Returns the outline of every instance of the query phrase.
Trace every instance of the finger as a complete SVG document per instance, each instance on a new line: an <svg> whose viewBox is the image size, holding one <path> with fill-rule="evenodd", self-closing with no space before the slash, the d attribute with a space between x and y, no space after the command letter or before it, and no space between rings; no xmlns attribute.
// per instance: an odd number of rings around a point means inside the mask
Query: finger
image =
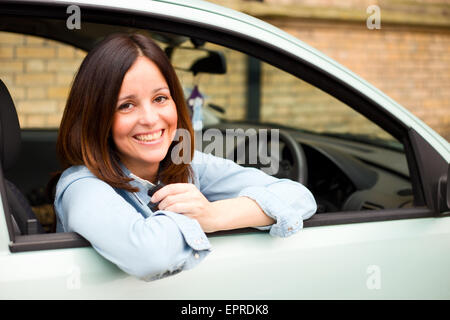
<svg viewBox="0 0 450 320"><path fill-rule="evenodd" d="M165 186L153 194L150 201L154 203L161 201L169 195L171 195L186 192L190 187L188 183L173 183L175 184L170 184Z"/></svg>
<svg viewBox="0 0 450 320"><path fill-rule="evenodd" d="M158 208L161 210L168 210L167 208L175 204L180 203L185 203L195 201L195 196L194 196L189 192L184 192L186 193L172 194L167 196L159 203Z"/></svg>
<svg viewBox="0 0 450 320"><path fill-rule="evenodd" d="M170 205L164 209L159 209L161 210L165 210L189 216L192 210L192 203L180 202L178 202Z"/></svg>

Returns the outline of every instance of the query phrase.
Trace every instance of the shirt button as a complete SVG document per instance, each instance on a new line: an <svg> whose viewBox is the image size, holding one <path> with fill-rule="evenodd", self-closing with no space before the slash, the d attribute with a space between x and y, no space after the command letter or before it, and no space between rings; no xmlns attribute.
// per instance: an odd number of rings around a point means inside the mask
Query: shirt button
<svg viewBox="0 0 450 320"><path fill-rule="evenodd" d="M198 253L196 252L194 255L195 259L198 259L200 257Z"/></svg>

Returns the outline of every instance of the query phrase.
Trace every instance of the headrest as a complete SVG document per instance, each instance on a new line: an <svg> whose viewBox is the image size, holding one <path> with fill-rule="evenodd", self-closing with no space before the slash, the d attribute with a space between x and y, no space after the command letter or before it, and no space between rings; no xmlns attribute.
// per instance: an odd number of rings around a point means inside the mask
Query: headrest
<svg viewBox="0 0 450 320"><path fill-rule="evenodd" d="M0 155L2 170L6 170L13 166L20 152L21 134L19 122L16 110L13 101L5 84L0 79Z"/></svg>

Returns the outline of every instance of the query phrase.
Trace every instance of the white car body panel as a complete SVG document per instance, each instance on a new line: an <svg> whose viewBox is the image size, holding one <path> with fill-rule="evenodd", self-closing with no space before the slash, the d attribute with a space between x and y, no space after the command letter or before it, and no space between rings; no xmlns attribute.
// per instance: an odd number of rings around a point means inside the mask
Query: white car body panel
<svg viewBox="0 0 450 320"><path fill-rule="evenodd" d="M274 238L264 233L214 237L210 239L213 247L212 253L198 267L173 276L152 282L146 282L127 275L99 255L91 248L81 248L28 252L10 254L5 246L0 257L0 298L5 299L215 299L438 299L450 296L450 283L448 277L442 277L450 264L450 258L443 253L450 251L450 219L423 218L419 219L308 228L286 239Z"/></svg>

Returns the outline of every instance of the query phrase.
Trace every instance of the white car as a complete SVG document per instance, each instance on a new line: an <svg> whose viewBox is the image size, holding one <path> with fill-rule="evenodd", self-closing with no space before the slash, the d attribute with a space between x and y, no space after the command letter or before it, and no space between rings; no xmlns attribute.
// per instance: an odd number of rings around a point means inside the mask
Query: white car
<svg viewBox="0 0 450 320"><path fill-rule="evenodd" d="M280 129L282 146L279 176L301 181L313 192L318 204L318 212L304 223L304 229L287 238L272 237L266 232L250 228L208 235L213 248L205 260L194 269L151 282L145 282L127 274L97 253L85 239L74 233L56 233L39 218L41 208L52 210L52 204L42 191L50 177L50 173L59 169L55 151L57 128L19 128L13 103L7 92L8 83L0 87L1 176L0 243L0 298L5 299L400 299L450 299L450 178L450 147L448 142L400 105L347 69L301 41L271 25L244 14L203 1L118 1L74 1L2 1L0 8L0 31L49 39L87 52L106 35L117 32L142 32L156 39L170 56L187 91L192 87L192 67L197 62L197 71L204 74L197 80L208 102L204 107L204 132L212 127L224 131L229 128ZM81 16L79 29L73 19L77 8ZM323 122L310 123L302 119L319 119ZM333 116L332 110L339 110L339 116Z"/></svg>

